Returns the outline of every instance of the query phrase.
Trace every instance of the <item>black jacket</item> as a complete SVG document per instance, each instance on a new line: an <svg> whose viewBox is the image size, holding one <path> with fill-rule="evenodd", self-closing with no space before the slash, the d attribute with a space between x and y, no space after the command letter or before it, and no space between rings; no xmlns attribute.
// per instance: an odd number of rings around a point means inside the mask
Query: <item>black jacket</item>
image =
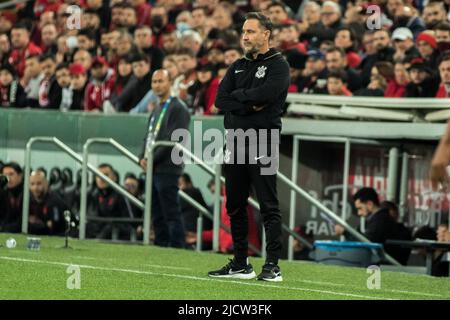
<svg viewBox="0 0 450 320"><path fill-rule="evenodd" d="M3 190L5 191L0 190L0 232L21 232L22 216L23 187L23 184L21 184L13 189Z"/></svg>
<svg viewBox="0 0 450 320"><path fill-rule="evenodd" d="M147 93L151 88L151 72L149 72L141 78L137 78L137 77L133 75L126 84L121 94L117 98L112 100L112 102L117 111L123 112L127 112L136 106Z"/></svg>
<svg viewBox="0 0 450 320"><path fill-rule="evenodd" d="M29 233L34 234L55 234L60 235L64 234L65 228L64 211L69 209L67 205L57 193L49 191L43 200L44 201L38 202L31 194L30 199L30 216L34 216L36 219L36 223L29 223ZM52 228L48 228L47 221L51 221L53 225Z"/></svg>
<svg viewBox="0 0 450 320"><path fill-rule="evenodd" d="M229 68L219 87L215 102L215 106L219 109L225 112L224 124L226 129L281 129L281 115L282 115L290 81L289 65L281 53L272 48L266 54L260 55L255 59L247 55L233 63ZM253 106L264 106L263 110L257 112L253 110Z"/></svg>
<svg viewBox="0 0 450 320"><path fill-rule="evenodd" d="M172 133L177 129L189 129L190 115L185 103L180 99L176 97L173 97L161 123L161 127L155 139L157 141L171 141ZM174 164L171 158L171 153L173 148L160 146L154 149L153 165L154 173L164 173L181 174L183 170L183 165ZM147 137L151 119L155 116L153 131L156 127L156 123L165 103L163 102L155 108L150 115L147 127L145 133L143 147L140 155L140 159L146 158Z"/></svg>

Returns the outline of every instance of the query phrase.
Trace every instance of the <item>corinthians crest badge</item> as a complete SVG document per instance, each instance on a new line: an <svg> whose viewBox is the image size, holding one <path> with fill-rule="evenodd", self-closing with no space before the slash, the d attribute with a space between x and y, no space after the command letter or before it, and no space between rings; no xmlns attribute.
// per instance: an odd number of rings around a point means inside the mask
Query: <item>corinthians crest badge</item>
<svg viewBox="0 0 450 320"><path fill-rule="evenodd" d="M267 67L265 66L260 66L257 71L255 75L258 78L263 78L265 76L265 72L267 69Z"/></svg>

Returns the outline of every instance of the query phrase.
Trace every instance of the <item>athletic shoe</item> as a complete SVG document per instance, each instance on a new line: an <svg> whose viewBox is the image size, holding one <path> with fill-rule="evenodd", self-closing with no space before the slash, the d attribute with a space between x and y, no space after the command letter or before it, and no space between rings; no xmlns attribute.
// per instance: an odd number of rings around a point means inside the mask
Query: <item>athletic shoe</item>
<svg viewBox="0 0 450 320"><path fill-rule="evenodd" d="M256 277L256 273L253 270L252 265L248 263L248 260L246 265L241 265L236 263L235 259L228 259L231 261L220 270L211 271L207 274L211 277L218 278L224 278L247 279L252 279Z"/></svg>
<svg viewBox="0 0 450 320"><path fill-rule="evenodd" d="M283 280L279 266L273 263L267 263L262 267L262 272L258 275L257 279L260 280L275 282L280 282Z"/></svg>

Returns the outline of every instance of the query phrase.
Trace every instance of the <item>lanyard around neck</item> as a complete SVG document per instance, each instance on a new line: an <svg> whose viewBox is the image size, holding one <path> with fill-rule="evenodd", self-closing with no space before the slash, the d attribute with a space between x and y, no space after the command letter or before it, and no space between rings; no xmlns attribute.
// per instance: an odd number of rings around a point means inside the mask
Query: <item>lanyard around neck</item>
<svg viewBox="0 0 450 320"><path fill-rule="evenodd" d="M154 124L155 120L155 116L153 116L150 122L149 131L149 132L153 132L153 136L156 138L161 126L162 121L167 110L172 99L171 95L166 101L163 107L162 108L161 112L159 115L154 132L153 131Z"/></svg>

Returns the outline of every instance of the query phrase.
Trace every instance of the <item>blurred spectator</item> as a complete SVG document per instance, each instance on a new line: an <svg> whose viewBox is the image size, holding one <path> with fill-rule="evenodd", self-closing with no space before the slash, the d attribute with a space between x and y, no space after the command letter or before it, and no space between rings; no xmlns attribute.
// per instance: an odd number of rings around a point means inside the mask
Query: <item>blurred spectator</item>
<svg viewBox="0 0 450 320"><path fill-rule="evenodd" d="M188 106L192 104L192 96L188 96L188 91L189 87L193 85L197 79L196 74L197 61L193 49L183 48L176 54L176 59L179 72L183 77L181 81L179 82L177 90L179 91L179 96Z"/></svg>
<svg viewBox="0 0 450 320"><path fill-rule="evenodd" d="M85 110L84 101L86 89L88 82L87 70L80 63L74 63L69 66L69 71L71 78L72 99L72 103L69 110L78 110L82 111Z"/></svg>
<svg viewBox="0 0 450 320"><path fill-rule="evenodd" d="M410 60L419 56L419 52L415 46L414 37L410 29L403 27L394 30L392 36L392 40L394 44L395 52L393 58L396 61L401 61Z"/></svg>
<svg viewBox="0 0 450 320"><path fill-rule="evenodd" d="M137 17L137 25L140 26L146 25L149 26L151 25L151 19L150 14L152 9L151 5L144 0L132 0L131 3L135 10Z"/></svg>
<svg viewBox="0 0 450 320"><path fill-rule="evenodd" d="M430 33L426 32L422 32L417 36L416 41L417 46L420 54L420 57L424 59L430 70L436 70L439 53L437 49L437 42L434 36Z"/></svg>
<svg viewBox="0 0 450 320"><path fill-rule="evenodd" d="M168 33L175 30L175 26L169 23L168 13L166 7L161 3L159 3L153 7L151 11L151 25L153 33L153 44L156 46L161 48L163 44L162 38L163 34Z"/></svg>
<svg viewBox="0 0 450 320"><path fill-rule="evenodd" d="M405 233L404 230L400 229L398 223L392 219L388 209L380 207L378 195L373 188L362 188L353 196L354 204L359 217L365 217L365 231L363 234L372 242L384 244L389 239L396 240L409 240L411 239L410 235ZM397 246L387 245L383 245L386 252L403 265L407 263L410 250L405 250ZM335 231L337 235L343 235L345 230L341 225L337 224L335 227Z"/></svg>
<svg viewBox="0 0 450 320"><path fill-rule="evenodd" d="M441 54L445 52L446 50L450 49L450 22L447 21L438 23L434 29L435 33L435 37L437 42L438 48Z"/></svg>
<svg viewBox="0 0 450 320"><path fill-rule="evenodd" d="M415 8L408 4L404 3L396 8L393 20L394 23L391 29L397 29L395 28L405 27L411 30L415 37L421 32L425 30L425 25L423 21L419 16Z"/></svg>
<svg viewBox="0 0 450 320"><path fill-rule="evenodd" d="M308 247L305 246L302 242L295 238L293 240L294 259L297 260L312 260L309 255L311 251ZM306 233L305 230L305 226L299 226L294 229L294 230L297 234L303 238L311 243L315 242L314 241L314 236L312 232Z"/></svg>
<svg viewBox="0 0 450 320"><path fill-rule="evenodd" d="M299 40L300 33L297 24L293 23L281 25L281 29L279 37L281 41L280 45L280 49L283 51L295 49L304 54L308 53L307 52L305 44L301 43Z"/></svg>
<svg viewBox="0 0 450 320"><path fill-rule="evenodd" d="M408 64L403 62L396 62L394 66L394 79L388 82L387 86L384 93L384 97L403 97L406 91L406 87L410 81L408 72L407 67Z"/></svg>
<svg viewBox="0 0 450 320"><path fill-rule="evenodd" d="M95 176L95 185L96 187L89 195L88 203L89 207L89 215L99 217L110 218L123 217L127 217L127 207L124 198L119 194L105 181L98 176ZM110 239L112 235L116 239L120 236L125 237L129 237L130 233L130 229L128 225L123 223L99 222L90 221L87 225L87 234L91 237L106 239ZM98 166L98 170L115 182L117 182L117 177L112 166L108 164L102 164Z"/></svg>
<svg viewBox="0 0 450 320"><path fill-rule="evenodd" d="M22 217L23 187L24 189L23 180L23 172L18 163L14 162L4 163L1 169L0 173L8 177L8 182L5 190L0 189L0 232L16 233L21 231Z"/></svg>
<svg viewBox="0 0 450 320"><path fill-rule="evenodd" d="M213 94L211 85L215 75L215 69L213 63L209 63L205 64L201 64L197 66L197 73L196 77L197 79L192 86L188 88L188 92L189 96L192 96L192 103L189 107L192 114L197 115L209 114L210 108L214 103L215 95Z"/></svg>
<svg viewBox="0 0 450 320"><path fill-rule="evenodd" d="M345 27L341 27L337 32L334 39L334 43L336 47L344 50L346 54L347 64L350 68L356 68L360 65L361 61L360 56L356 53L357 43L356 37L352 29Z"/></svg>
<svg viewBox="0 0 450 320"><path fill-rule="evenodd" d="M194 7L191 12L192 14L192 22L191 26L194 30L198 32L202 38L206 38L206 37L210 30L207 26L206 22L208 14L208 10L206 7L200 6L198 7Z"/></svg>
<svg viewBox="0 0 450 320"><path fill-rule="evenodd" d="M326 1L322 3L321 12L321 21L324 27L321 31L320 36L321 40L334 40L337 30L343 25L341 20L342 14L340 6L336 2L330 1Z"/></svg>
<svg viewBox="0 0 450 320"><path fill-rule="evenodd" d="M393 65L389 62L384 61L376 62L371 71L371 77L369 85L365 88L359 90L354 94L357 96L384 96L384 93L387 88L389 82L393 81L395 77L394 76L394 69Z"/></svg>
<svg viewBox="0 0 450 320"><path fill-rule="evenodd" d="M324 28L324 27L321 21L321 9L320 5L316 2L312 1L307 1L304 6L303 14L302 14L300 26L300 31L301 35L300 40L308 42L311 48L317 48L322 40L321 36L321 32Z"/></svg>
<svg viewBox="0 0 450 320"><path fill-rule="evenodd" d="M22 78L25 68L25 62L27 57L34 54L40 54L43 52L40 48L30 41L30 33L28 27L23 23L19 23L14 25L11 31L11 42L13 50L12 51L9 58L9 63L14 66L15 69L19 78Z"/></svg>
<svg viewBox="0 0 450 320"><path fill-rule="evenodd" d="M328 73L327 80L327 91L329 95L346 96L352 96L352 93L348 90L346 85L347 83L347 77L346 73L342 70L335 70L337 71L332 71Z"/></svg>
<svg viewBox="0 0 450 320"><path fill-rule="evenodd" d="M0 64L4 64L9 62L8 61L11 51L11 45L7 34L0 34Z"/></svg>
<svg viewBox="0 0 450 320"><path fill-rule="evenodd" d="M294 93L298 92L298 83L305 67L307 56L294 49L290 50L284 52L285 56L290 68L290 79L291 83L288 92Z"/></svg>
<svg viewBox="0 0 450 320"><path fill-rule="evenodd" d="M69 68L69 63L60 63L56 68L55 74L56 78L55 90L51 96L49 100L49 105L54 106L62 111L69 111L72 105L73 93L71 86L71 78Z"/></svg>
<svg viewBox="0 0 450 320"><path fill-rule="evenodd" d="M41 45L40 47L43 53L49 53L54 55L57 51L57 42L58 32L55 24L51 23L52 24L47 24L42 27L41 34Z"/></svg>
<svg viewBox="0 0 450 320"><path fill-rule="evenodd" d="M111 97L111 101L115 102L115 101L119 100L121 96L124 89L131 80L135 85L135 77L133 77L132 56L124 56L119 59L117 69L117 77L115 78L115 82L112 91Z"/></svg>
<svg viewBox="0 0 450 320"><path fill-rule="evenodd" d="M272 1L272 2L268 7L269 17L271 21L274 25L278 25L287 24L291 22L291 20L289 17L285 4L280 1Z"/></svg>
<svg viewBox="0 0 450 320"><path fill-rule="evenodd" d="M373 42L375 53L367 56L365 61L362 66L362 76L363 86L367 86L370 81L371 75L371 71L376 62L381 61L393 62L393 58L395 50L392 46L391 48L391 43L389 31L385 30L376 30L373 35Z"/></svg>
<svg viewBox="0 0 450 320"><path fill-rule="evenodd" d="M437 24L441 22L448 21L447 11L445 7L444 3L436 1L431 2L431 1L427 3L423 9L422 17L425 23L427 29L433 29Z"/></svg>
<svg viewBox="0 0 450 320"><path fill-rule="evenodd" d="M97 54L97 43L96 36L93 30L91 29L80 29L77 35L77 45L79 49L86 50L92 55L90 56L96 56Z"/></svg>
<svg viewBox="0 0 450 320"><path fill-rule="evenodd" d="M435 97L436 93L438 89L439 83L438 79L432 75L433 71L429 66L424 59L420 58L416 58L411 61L410 66L408 70L409 72L410 82L406 88L405 97Z"/></svg>
<svg viewBox="0 0 450 320"><path fill-rule="evenodd" d="M85 70L89 71L88 72L88 74L90 69L91 71L92 61L93 59L91 54L86 50L82 49L78 49L74 54L73 58L73 62L79 64L83 66Z"/></svg>
<svg viewBox="0 0 450 320"><path fill-rule="evenodd" d="M39 90L39 108L49 108L54 109L59 107L59 105L50 104L51 99L53 99L56 95L56 91L58 90L58 86L56 82L55 72L56 70L56 62L53 56L49 54L40 57L40 66L42 75L42 79L40 83Z"/></svg>
<svg viewBox="0 0 450 320"><path fill-rule="evenodd" d="M139 182L137 178L134 174L129 174L125 177L124 184L124 188L132 195L136 198L142 200L142 190L140 189ZM143 210L138 207L131 202L128 198L124 198L127 209L127 216L132 219L143 218ZM142 238L143 235L142 224L138 222L129 223L130 235L130 240L133 241L137 240L137 238Z"/></svg>
<svg viewBox="0 0 450 320"><path fill-rule="evenodd" d="M40 71L41 69L38 55L31 55L26 60L26 65L23 78L22 77L21 84L24 88L26 96L26 106L30 107L35 108L39 107L39 89L43 76Z"/></svg>
<svg viewBox="0 0 450 320"><path fill-rule="evenodd" d="M358 72L353 68L349 67L348 62L347 56L343 50L338 48L332 48L326 51L326 64L328 72L333 72L339 70L345 70L348 81L348 88L352 93L359 89L362 85L362 81L360 76Z"/></svg>
<svg viewBox="0 0 450 320"><path fill-rule="evenodd" d="M151 79L150 62L149 57L143 53L139 53L134 56L131 59L133 71L133 75L126 84L121 93L117 97L117 99L112 99L112 103L117 111L128 112L137 105L140 100L145 96L150 89L151 85Z"/></svg>
<svg viewBox="0 0 450 320"><path fill-rule="evenodd" d="M92 76L92 80L88 84L86 90L84 106L86 111L107 111L103 109L103 103L110 97L115 80L115 74L113 69L109 68L108 64L103 56L96 56L92 62L92 66L91 70Z"/></svg>
<svg viewBox="0 0 450 320"><path fill-rule="evenodd" d="M242 48L236 46L232 46L225 49L224 56L224 63L228 66L229 66L233 63L239 59L243 57L243 52Z"/></svg>
<svg viewBox="0 0 450 320"><path fill-rule="evenodd" d="M30 181L29 185L30 193L30 201L28 230L30 234L51 235L63 235L65 227L64 212L68 207L57 193L49 191L47 179L42 171L33 171L30 176Z"/></svg>
<svg viewBox="0 0 450 320"><path fill-rule="evenodd" d="M441 82L441 84L436 95L437 98L449 98L450 96L450 54L445 54L441 59L439 65L439 70Z"/></svg>
<svg viewBox="0 0 450 320"><path fill-rule="evenodd" d="M326 93L327 73L326 67L325 56L320 51L316 50L312 50L308 52L308 56L302 76L298 79L298 88L299 92L304 93Z"/></svg>
<svg viewBox="0 0 450 320"><path fill-rule="evenodd" d="M16 77L16 72L13 66L8 64L0 65L0 107L6 107L21 108L25 107L26 103L26 96L23 88L19 81Z"/></svg>
<svg viewBox="0 0 450 320"><path fill-rule="evenodd" d="M162 67L162 62L164 58L164 52L160 48L153 45L152 40L152 31L150 27L146 26L139 26L134 32L134 42L137 48L147 55L151 64L151 69L150 78L154 71Z"/></svg>
<svg viewBox="0 0 450 320"><path fill-rule="evenodd" d="M208 52L203 45L203 40L200 35L196 31L190 30L188 30L183 33L180 39L180 42L181 48L191 49L194 53L196 58L201 62L202 59L207 56ZM203 60L204 63L207 60Z"/></svg>
<svg viewBox="0 0 450 320"><path fill-rule="evenodd" d="M200 213L197 209L181 198L180 201L180 205L184 223L185 231L186 244L190 246L194 245L197 241L197 219ZM185 192L189 196L196 201L205 208L207 208L207 206L202 195L201 191L193 185L190 175L185 173L180 176L178 183L179 189ZM205 230L209 229L211 223L207 217L204 217L202 229Z"/></svg>
<svg viewBox="0 0 450 320"><path fill-rule="evenodd" d="M181 41L178 32L174 30L174 31L169 32L162 35L162 48L163 52L167 55L175 54L181 47Z"/></svg>

